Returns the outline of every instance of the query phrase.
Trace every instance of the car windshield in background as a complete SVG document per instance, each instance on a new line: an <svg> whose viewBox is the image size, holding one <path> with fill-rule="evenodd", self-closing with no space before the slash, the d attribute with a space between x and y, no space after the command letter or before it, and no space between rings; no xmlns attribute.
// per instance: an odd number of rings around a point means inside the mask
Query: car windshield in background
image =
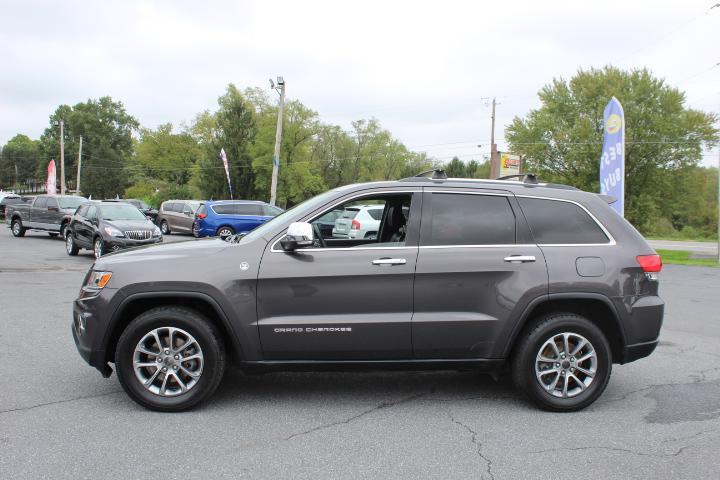
<svg viewBox="0 0 720 480"><path fill-rule="evenodd" d="M75 209L81 204L87 201L84 197L58 197L59 207L65 209Z"/></svg>
<svg viewBox="0 0 720 480"><path fill-rule="evenodd" d="M242 241L245 242L264 236L273 230L275 226L282 222L291 215L296 214L299 216L310 212L317 207L323 204L329 199L335 196L336 193L347 187L340 187L311 198L286 210L262 225L256 228L243 237Z"/></svg>
<svg viewBox="0 0 720 480"><path fill-rule="evenodd" d="M129 205L116 204L114 205L102 205L99 207L101 212L102 218L109 221L116 220L146 220L146 217L136 207Z"/></svg>

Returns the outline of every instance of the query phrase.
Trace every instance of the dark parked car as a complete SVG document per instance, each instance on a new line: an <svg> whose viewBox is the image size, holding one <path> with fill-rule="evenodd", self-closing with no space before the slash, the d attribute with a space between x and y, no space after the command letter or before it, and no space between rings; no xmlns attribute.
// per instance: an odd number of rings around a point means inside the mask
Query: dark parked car
<svg viewBox="0 0 720 480"><path fill-rule="evenodd" d="M72 331L81 356L105 376L111 375L113 361L120 383L132 399L150 409L172 411L187 409L210 396L220 383L227 362L233 361L246 371L341 369L474 369L500 375L507 364L516 387L543 409L562 411L580 410L595 401L607 386L613 365L628 363L651 354L657 345L665 307L657 292L661 260L641 235L608 205L610 198L560 185L540 183L530 174L523 181L448 179L439 171L433 177L350 185L321 194L280 215L244 236L143 248L98 259L86 277L73 309ZM372 238L336 238L320 234L317 221L329 213L359 202L384 206L377 235Z"/></svg>
<svg viewBox="0 0 720 480"><path fill-rule="evenodd" d="M21 196L17 195L10 194L4 196L0 201L0 217L5 217L6 208L10 205L14 205L18 204L25 203Z"/></svg>
<svg viewBox="0 0 720 480"><path fill-rule="evenodd" d="M127 248L154 244L162 242L162 236L159 228L143 215L135 206L126 203L112 202L87 202L79 207L71 219L67 228L66 239L66 250L69 255L77 255L81 248L92 249L97 259L106 253L114 252Z"/></svg>
<svg viewBox="0 0 720 480"><path fill-rule="evenodd" d="M258 201L230 200L210 201L200 206L195 215L195 221L193 225L193 233L195 237L218 236L228 236L236 233L245 234L282 212L280 208Z"/></svg>
<svg viewBox="0 0 720 480"><path fill-rule="evenodd" d="M105 202L117 202L128 203L134 206L139 209L142 213L152 221L155 222L158 214L158 210L153 208L142 200L138 199L109 199Z"/></svg>
<svg viewBox="0 0 720 480"><path fill-rule="evenodd" d="M87 201L84 197L68 195L37 195L31 203L20 203L8 206L6 210L6 223L10 226L12 234L16 237L23 237L28 229L32 230L47 231L49 235L54 237L59 235L64 236L65 230L69 217L77 208L80 204Z"/></svg>
<svg viewBox="0 0 720 480"><path fill-rule="evenodd" d="M182 233L191 234L195 218L195 214L202 204L202 202L194 200L169 200L162 203L157 216L156 222L160 227L163 234L176 233Z"/></svg>

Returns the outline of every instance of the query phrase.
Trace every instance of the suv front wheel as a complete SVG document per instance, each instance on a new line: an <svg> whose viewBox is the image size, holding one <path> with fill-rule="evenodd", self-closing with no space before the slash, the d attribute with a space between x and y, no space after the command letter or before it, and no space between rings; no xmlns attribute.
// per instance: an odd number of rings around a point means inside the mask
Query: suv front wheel
<svg viewBox="0 0 720 480"><path fill-rule="evenodd" d="M115 359L116 369L121 385L130 397L142 406L153 410L170 412L186 410L207 398L216 390L224 373L225 363L225 352L216 329L205 317L193 310L181 307L162 306L145 312L131 322L118 340Z"/></svg>
<svg viewBox="0 0 720 480"><path fill-rule="evenodd" d="M553 313L538 318L519 340L512 362L513 380L517 388L524 392L533 402L542 408L553 411L574 411L582 409L593 403L602 393L606 387L610 377L612 366L610 347L602 331L589 320L579 315L570 313Z"/></svg>

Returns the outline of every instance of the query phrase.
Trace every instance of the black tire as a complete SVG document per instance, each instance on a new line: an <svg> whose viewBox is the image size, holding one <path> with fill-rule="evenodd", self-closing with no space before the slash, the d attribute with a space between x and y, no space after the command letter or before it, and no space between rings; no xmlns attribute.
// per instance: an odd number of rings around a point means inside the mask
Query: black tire
<svg viewBox="0 0 720 480"><path fill-rule="evenodd" d="M216 231L216 235L220 237L234 235L235 233L234 229L232 227L226 226L220 226Z"/></svg>
<svg viewBox="0 0 720 480"><path fill-rule="evenodd" d="M527 328L523 332L519 338L513 356L511 365L513 381L516 387L521 391L534 403L542 409L559 412L577 411L589 406L603 393L608 383L612 368L612 358L609 343L600 329L589 320L579 315L570 313L552 313L540 317ZM595 352L597 360L596 371L587 387L573 397L556 397L543 387L536 375L536 357L545 343L554 336L565 332L582 336L590 343ZM561 370L565 368L566 362L556 364ZM573 386L580 386L573 380ZM568 382L563 376L561 381Z"/></svg>
<svg viewBox="0 0 720 480"><path fill-rule="evenodd" d="M171 233L169 226L166 220L162 220L161 224L160 225L161 232L163 235L167 235Z"/></svg>
<svg viewBox="0 0 720 480"><path fill-rule="evenodd" d="M74 237L73 238L72 232L67 232L65 240L66 240L66 251L68 255L72 256L76 256L79 252L79 247L75 244Z"/></svg>
<svg viewBox="0 0 720 480"><path fill-rule="evenodd" d="M66 238L66 229L68 222L63 222L61 225L59 233L60 237L64 239Z"/></svg>
<svg viewBox="0 0 720 480"><path fill-rule="evenodd" d="M54 238L58 237L59 233L55 232L48 232L48 235L53 238Z"/></svg>
<svg viewBox="0 0 720 480"><path fill-rule="evenodd" d="M93 251L95 258L99 258L103 255L105 254L103 241L101 237L96 237L93 242Z"/></svg>
<svg viewBox="0 0 720 480"><path fill-rule="evenodd" d="M11 229L13 236L18 237L23 237L25 234L27 229L22 226L22 221L18 218L12 220L11 225Z"/></svg>
<svg viewBox="0 0 720 480"><path fill-rule="evenodd" d="M130 397L139 404L151 410L167 412L175 412L189 409L211 396L217 388L224 374L226 360L224 347L217 330L207 318L192 309L172 306L161 306L148 311L135 318L124 330L117 344L115 359L115 364L119 380L123 388ZM175 396L162 396L147 390L136 376L133 366L133 356L137 345L144 336L156 328L173 327L181 329L192 335L199 345L203 355L202 373L194 386L186 391Z"/></svg>

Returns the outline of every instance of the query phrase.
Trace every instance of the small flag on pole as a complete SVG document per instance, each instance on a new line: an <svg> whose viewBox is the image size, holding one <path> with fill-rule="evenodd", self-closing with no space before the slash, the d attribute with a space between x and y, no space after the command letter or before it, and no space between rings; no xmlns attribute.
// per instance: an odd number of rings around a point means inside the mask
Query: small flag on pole
<svg viewBox="0 0 720 480"><path fill-rule="evenodd" d="M220 158L223 162L226 175L231 199L233 199L233 196L231 182L229 173L229 169L227 157L223 147L222 149L221 147Z"/></svg>
<svg viewBox="0 0 720 480"><path fill-rule="evenodd" d="M56 188L56 168L54 159L51 160L48 165L47 174L46 189L46 193L50 195L55 195L57 191Z"/></svg>
<svg viewBox="0 0 720 480"><path fill-rule="evenodd" d="M625 168L625 131L624 112L620 102L613 96L604 110L604 138L600 166L600 189L602 194L612 196L618 200L610 206L624 217L624 190Z"/></svg>

